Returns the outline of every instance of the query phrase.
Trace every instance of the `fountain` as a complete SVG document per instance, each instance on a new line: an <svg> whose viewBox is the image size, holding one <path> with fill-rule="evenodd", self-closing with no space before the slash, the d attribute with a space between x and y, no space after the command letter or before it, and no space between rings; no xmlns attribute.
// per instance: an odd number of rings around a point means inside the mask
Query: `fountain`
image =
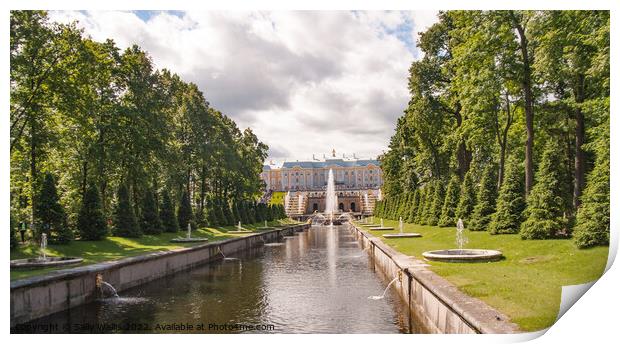
<svg viewBox="0 0 620 344"><path fill-rule="evenodd" d="M288 191L285 196L284 199L284 206L285 210L287 213L287 215L289 211L290 197L290 191Z"/></svg>
<svg viewBox="0 0 620 344"><path fill-rule="evenodd" d="M268 223L266 219L264 222L264 226L262 227L258 227L257 230L271 230L276 228L274 227L272 227L268 226Z"/></svg>
<svg viewBox="0 0 620 344"><path fill-rule="evenodd" d="M369 204L368 193L365 193L364 196L364 210L365 212L369 212L370 206Z"/></svg>
<svg viewBox="0 0 620 344"><path fill-rule="evenodd" d="M239 221L236 227L238 229L233 231L229 231L226 233L233 234L245 234L252 233L251 231L246 229L242 227L241 222L242 221Z"/></svg>
<svg viewBox="0 0 620 344"><path fill-rule="evenodd" d="M297 209L299 214L304 214L303 201L304 198L302 194L300 193L298 196L298 209Z"/></svg>
<svg viewBox="0 0 620 344"><path fill-rule="evenodd" d="M110 293L110 294L116 298L120 298L115 288L109 283L104 281L102 275L97 273L96 278L96 285L98 289L99 289L102 296L103 296L104 292L103 291L103 287L105 287Z"/></svg>
<svg viewBox="0 0 620 344"><path fill-rule="evenodd" d="M381 189L379 189L377 195L377 200L381 201L383 200L382 196L382 192Z"/></svg>
<svg viewBox="0 0 620 344"><path fill-rule="evenodd" d="M408 238L421 237L422 235L418 233L404 233L403 231L404 225L402 217L400 217L399 220L399 233L397 234L384 234L383 237L388 238Z"/></svg>
<svg viewBox="0 0 620 344"><path fill-rule="evenodd" d="M384 291L382 295L378 296L369 296L368 299L375 300L380 300L384 298L388 290L392 284L398 280L400 276L397 276L388 284Z"/></svg>
<svg viewBox="0 0 620 344"><path fill-rule="evenodd" d="M48 257L46 252L47 246L47 236L46 232L41 234L39 257L35 258L20 259L12 260L10 262L10 268L19 269L39 268L59 266L74 264L82 262L84 258L72 257Z"/></svg>
<svg viewBox="0 0 620 344"><path fill-rule="evenodd" d="M191 237L191 225L192 224L188 223L186 234L186 237L184 237L174 238L170 240L171 242L182 243L203 242L209 241L208 240L208 238L195 237Z"/></svg>
<svg viewBox="0 0 620 344"><path fill-rule="evenodd" d="M223 252L221 249L222 248L218 246L218 250L219 252L222 256L224 261L234 261L239 260L239 258L231 257L227 257Z"/></svg>
<svg viewBox="0 0 620 344"><path fill-rule="evenodd" d="M337 207L338 199L335 190L335 183L334 178L333 171L334 170L330 169L328 175L328 181L326 191L326 201L325 214L328 215L330 222L329 224L332 225L334 224L334 216L337 212Z"/></svg>
<svg viewBox="0 0 620 344"><path fill-rule="evenodd" d="M395 228L391 227L385 227L384 224L382 217L380 220L380 226L368 227L369 230L392 230Z"/></svg>
<svg viewBox="0 0 620 344"><path fill-rule="evenodd" d="M459 263L466 262L484 262L497 261L503 258L502 252L497 250L475 249L464 249L463 246L467 244L468 241L464 234L464 227L463 222L460 218L457 222L456 231L456 243L458 247L457 249L452 249L428 251L422 254L427 260L447 262L455 262Z"/></svg>

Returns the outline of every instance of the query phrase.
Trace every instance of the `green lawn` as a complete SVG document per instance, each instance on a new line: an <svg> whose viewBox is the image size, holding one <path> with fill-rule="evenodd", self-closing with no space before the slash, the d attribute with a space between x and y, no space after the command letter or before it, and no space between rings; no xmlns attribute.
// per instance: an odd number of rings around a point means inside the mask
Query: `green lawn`
<svg viewBox="0 0 620 344"><path fill-rule="evenodd" d="M551 326L557 317L561 298L561 286L579 284L596 280L603 272L607 261L608 247L599 247L583 250L577 249L571 240L523 240L517 235L491 235L486 232L472 232L465 230L469 242L465 248L495 249L501 250L506 258L502 261L487 263L452 263L430 262L431 270L444 277L464 292L483 301L507 315L525 331L535 331ZM455 228L445 228L405 224L404 231L422 233L422 238L383 239L382 234L397 232L398 222L384 220L386 226L396 227L395 231L370 231L374 236L378 237L402 253L421 258L424 251L442 249L455 248Z"/></svg>
<svg viewBox="0 0 620 344"><path fill-rule="evenodd" d="M108 237L101 241L74 241L65 245L49 245L46 251L48 256L72 256L85 258L81 265L86 265L104 261L113 260L159 251L164 251L201 244L202 243L170 243L171 239L185 235L184 231L176 233L164 233L157 235L145 235L139 238ZM244 234L226 234L230 230L236 230L235 226L212 228L201 228L192 232L192 236L199 237L207 237L211 241L216 241L243 235ZM27 244L10 251L10 259L17 259L35 257L39 256L39 246L31 244ZM11 270L10 275L11 280L44 274L59 268L46 268L33 270ZM271 226L280 226L297 222L287 219L267 223ZM255 231L257 227L263 227L265 222L252 225L242 225L244 229Z"/></svg>

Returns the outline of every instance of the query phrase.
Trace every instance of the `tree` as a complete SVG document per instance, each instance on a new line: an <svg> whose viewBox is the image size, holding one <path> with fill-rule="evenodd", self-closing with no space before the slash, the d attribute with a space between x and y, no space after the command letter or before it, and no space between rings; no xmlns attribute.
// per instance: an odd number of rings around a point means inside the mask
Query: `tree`
<svg viewBox="0 0 620 344"><path fill-rule="evenodd" d="M177 217L180 229L183 230L187 229L188 224L193 224L193 217L192 210L188 193L184 190L182 194L181 201L177 213Z"/></svg>
<svg viewBox="0 0 620 344"><path fill-rule="evenodd" d="M460 187L459 183L460 183L459 177L455 175L451 178L449 183L447 189L442 208L441 213L438 224L441 227L454 226L458 220L456 217L456 210L459 199Z"/></svg>
<svg viewBox="0 0 620 344"><path fill-rule="evenodd" d="M488 164L484 171L479 185L477 189L476 200L476 205L474 206L470 221L467 226L468 229L474 231L481 231L486 230L490 222L492 216L495 211L496 189L496 185L495 168L492 164Z"/></svg>
<svg viewBox="0 0 620 344"><path fill-rule="evenodd" d="M175 213L175 209L174 205L171 200L169 192L167 190L163 192L162 200L162 204L160 208L160 218L162 223L162 227L165 232L179 232L179 224Z"/></svg>
<svg viewBox="0 0 620 344"><path fill-rule="evenodd" d="M147 190L142 203L141 219L140 226L143 232L147 234L160 234L163 230L163 225L161 220L159 214L157 207L157 202L153 191L151 189Z"/></svg>
<svg viewBox="0 0 620 344"><path fill-rule="evenodd" d="M38 191L36 199L38 206L35 210L35 219L39 229L37 233L38 237L43 233L47 233L48 240L60 243L66 243L73 239L73 233L68 227L66 215L64 208L60 203L60 199L56 187L56 182L54 177L50 172L46 173Z"/></svg>
<svg viewBox="0 0 620 344"><path fill-rule="evenodd" d="M441 214L442 208L444 201L444 189L443 185L440 180L435 181L434 192L432 198L432 203L429 212L427 220L427 224L434 226L438 224Z"/></svg>
<svg viewBox="0 0 620 344"><path fill-rule="evenodd" d="M80 240L101 240L108 234L108 230L101 203L101 201L98 189L94 183L90 183L83 197L81 206L77 221L77 228L80 234Z"/></svg>
<svg viewBox="0 0 620 344"><path fill-rule="evenodd" d="M524 239L546 239L556 237L563 231L566 231L568 223L564 216L565 192L566 186L562 185L561 166L563 166L561 150L556 139L549 139L545 147L537 173L537 181L530 195L527 199L527 206L525 212L526 219L521 225L520 235Z"/></svg>
<svg viewBox="0 0 620 344"><path fill-rule="evenodd" d="M574 232L574 240L578 247L583 248L600 245L609 245L610 229L610 175L609 130L609 122L607 122L597 128L599 133L604 133L599 139L586 147L596 153L596 158L594 167L587 177L587 183L581 200L582 204L577 213L576 224Z"/></svg>
<svg viewBox="0 0 620 344"><path fill-rule="evenodd" d="M419 189L416 189L413 194L412 201L407 213L406 222L409 223L415 223L420 201L420 193Z"/></svg>
<svg viewBox="0 0 620 344"><path fill-rule="evenodd" d="M457 219L462 219L465 224L468 221L475 205L476 196L475 192L474 185L472 178L472 169L466 173L464 178L460 189L459 200L455 215Z"/></svg>
<svg viewBox="0 0 620 344"><path fill-rule="evenodd" d="M13 215L11 213L10 218L10 226L9 230L10 234L10 249L13 249L18 246L17 234L15 233L17 232L16 227L17 229L14 219Z"/></svg>
<svg viewBox="0 0 620 344"><path fill-rule="evenodd" d="M508 162L506 174L504 181L500 189L497 204L496 211L493 215L489 227L490 234L505 234L516 233L519 231L522 220L522 213L525 207L523 181L521 167L516 158L512 158Z"/></svg>
<svg viewBox="0 0 620 344"><path fill-rule="evenodd" d="M114 213L114 235L122 237L140 237L142 233L136 218L133 205L133 202L131 202L128 187L123 183L119 185L117 196L117 201Z"/></svg>
<svg viewBox="0 0 620 344"><path fill-rule="evenodd" d="M424 195L424 200L422 212L420 218L419 224L425 225L429 224L429 219L432 213L433 199L435 193L434 188L434 182L427 182L424 187L425 190Z"/></svg>

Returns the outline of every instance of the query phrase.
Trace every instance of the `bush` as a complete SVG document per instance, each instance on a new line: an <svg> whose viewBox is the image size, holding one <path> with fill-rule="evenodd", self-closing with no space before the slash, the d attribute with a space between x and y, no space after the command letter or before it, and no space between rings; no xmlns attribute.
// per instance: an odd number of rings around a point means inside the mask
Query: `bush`
<svg viewBox="0 0 620 344"><path fill-rule="evenodd" d="M184 189L181 199L177 213L177 217L179 225L180 230L186 230L189 224L193 224L193 215L189 195L186 189L185 191Z"/></svg>
<svg viewBox="0 0 620 344"><path fill-rule="evenodd" d="M566 230L568 222L564 217L564 212L565 196L562 191L563 187L559 184L562 182L562 171L559 170L563 168L562 149L556 140L550 139L545 146L539 167L536 176L536 183L532 189L527 199L527 206L525 212L526 220L522 223L520 232L523 239L544 239L556 237L562 231Z"/></svg>
<svg viewBox="0 0 620 344"><path fill-rule="evenodd" d="M465 175L460 189L459 198L459 202L457 207L455 216L457 220L461 218L465 224L468 221L475 205L475 201L476 197L471 168Z"/></svg>
<svg viewBox="0 0 620 344"><path fill-rule="evenodd" d="M55 178L49 171L45 176L36 195L34 214L37 230L36 234L39 239L42 233L46 233L49 241L59 243L66 243L73 239L73 233L68 226L66 212L60 203L60 199L57 192Z"/></svg>
<svg viewBox="0 0 620 344"><path fill-rule="evenodd" d="M160 218L162 225L163 230L167 232L179 232L179 226L177 218L175 212L174 205L171 199L169 192L167 190L163 192L162 199L162 204L160 208Z"/></svg>
<svg viewBox="0 0 620 344"><path fill-rule="evenodd" d="M492 216L495 211L496 192L496 183L497 181L493 164L489 164L485 169L478 187L476 197L476 204L474 207L471 217L466 226L469 230L476 231L486 231Z"/></svg>
<svg viewBox="0 0 620 344"><path fill-rule="evenodd" d="M519 163L516 159L510 159L507 163L507 168L505 177L498 196L496 211L493 215L489 228L490 234L509 234L518 232L522 221L522 213L525 207L523 177Z"/></svg>
<svg viewBox="0 0 620 344"><path fill-rule="evenodd" d="M108 234L108 230L102 207L101 200L98 189L92 182L88 187L83 197L77 220L77 226L82 240L101 240Z"/></svg>
<svg viewBox="0 0 620 344"><path fill-rule="evenodd" d="M162 221L161 221L157 207L157 204L153 190L147 190L143 200L142 205L141 217L140 226L143 232L149 234L158 234L162 233L163 229Z"/></svg>
<svg viewBox="0 0 620 344"><path fill-rule="evenodd" d="M126 185L123 182L119 187L117 194L117 202L114 213L114 233L116 236L127 237L140 237L142 234L137 221L132 202L130 200L129 191Z"/></svg>
<svg viewBox="0 0 620 344"><path fill-rule="evenodd" d="M457 223L456 213L456 209L458 204L460 191L460 181L457 176L453 176L450 181L447 188L446 193L442 207L441 214L438 224L441 227L453 226Z"/></svg>

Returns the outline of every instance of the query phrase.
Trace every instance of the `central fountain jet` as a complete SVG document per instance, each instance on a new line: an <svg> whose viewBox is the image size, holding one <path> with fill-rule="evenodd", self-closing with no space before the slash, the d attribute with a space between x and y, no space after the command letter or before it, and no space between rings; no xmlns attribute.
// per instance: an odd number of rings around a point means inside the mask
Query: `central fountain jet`
<svg viewBox="0 0 620 344"><path fill-rule="evenodd" d="M335 183L334 178L333 171L334 170L330 169L328 175L328 179L326 191L326 201L325 213L330 221L330 225L333 225L334 219L334 214L337 213L337 208L338 200L335 189Z"/></svg>

